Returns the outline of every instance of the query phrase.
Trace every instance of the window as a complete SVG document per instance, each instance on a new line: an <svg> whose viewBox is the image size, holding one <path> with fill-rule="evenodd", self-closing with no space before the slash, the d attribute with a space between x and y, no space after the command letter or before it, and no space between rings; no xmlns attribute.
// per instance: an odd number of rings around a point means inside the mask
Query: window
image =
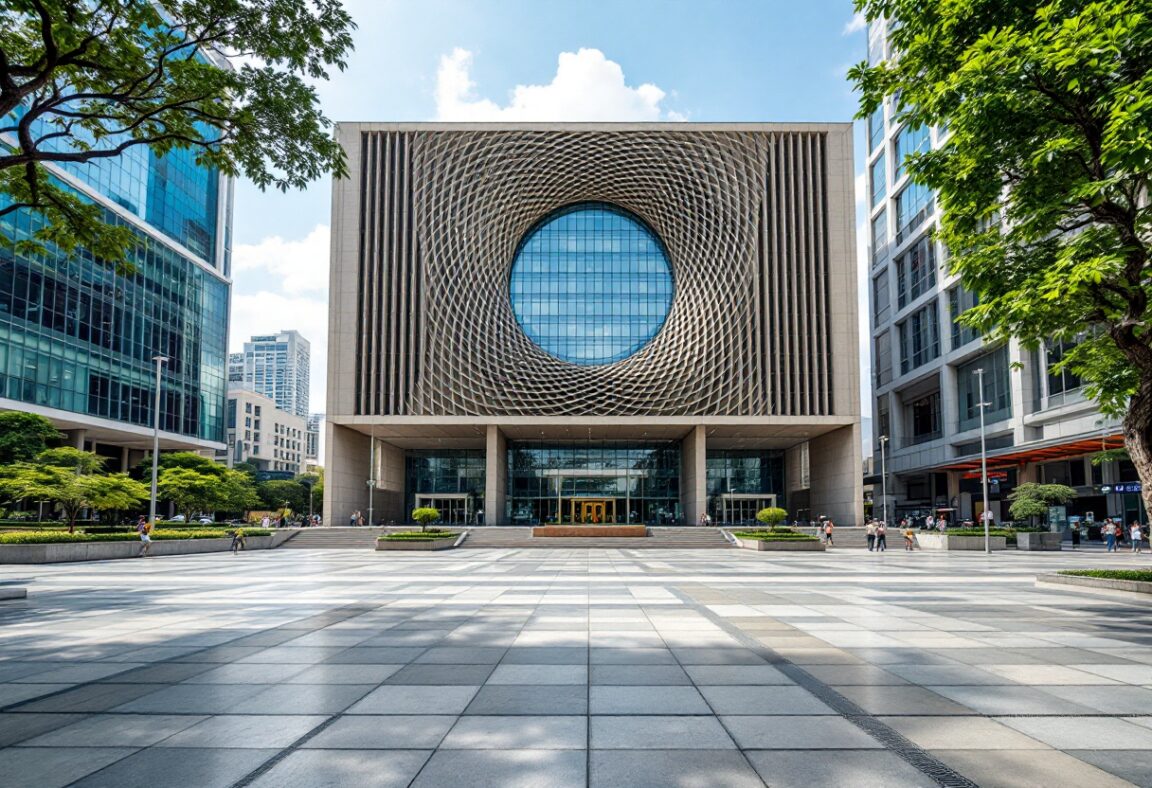
<svg viewBox="0 0 1152 788"><path fill-rule="evenodd" d="M874 207L880 203L884 198L887 184L886 181L886 163L885 154L882 152L870 168L871 205Z"/></svg>
<svg viewBox="0 0 1152 788"><path fill-rule="evenodd" d="M941 426L940 393L938 389L905 405L906 428L905 432L906 438L905 445L911 445L917 444L940 438L942 433Z"/></svg>
<svg viewBox="0 0 1152 788"><path fill-rule="evenodd" d="M901 358L901 374L904 374L939 356L940 349L938 316L936 301L932 302L914 313L898 326Z"/></svg>
<svg viewBox="0 0 1152 788"><path fill-rule="evenodd" d="M879 214L872 222L871 232L872 238L872 256L873 264L875 264L884 258L887 252L888 241L887 218L887 209L883 209Z"/></svg>
<svg viewBox="0 0 1152 788"><path fill-rule="evenodd" d="M888 269L884 268L872 281L873 287L873 301L874 325L878 326L885 322L890 316L891 311L890 304L889 280Z"/></svg>
<svg viewBox="0 0 1152 788"><path fill-rule="evenodd" d="M879 448L879 437L884 436L891 438L891 431L888 396L882 395L876 399L876 444Z"/></svg>
<svg viewBox="0 0 1152 788"><path fill-rule="evenodd" d="M894 142L894 180L898 181L905 173L905 166L907 157L913 154L924 152L930 149L930 135L927 127L918 127L914 128L904 127L896 134Z"/></svg>
<svg viewBox="0 0 1152 788"><path fill-rule="evenodd" d="M948 291L948 305L951 330L951 348L955 350L979 338L982 334L976 329L967 327L959 322L959 317L978 303L978 297L961 286L957 286Z"/></svg>
<svg viewBox="0 0 1152 788"><path fill-rule="evenodd" d="M933 195L930 189L915 183L910 183L896 196L896 243L900 243L906 238L921 224L926 220L933 210Z"/></svg>
<svg viewBox="0 0 1152 788"><path fill-rule="evenodd" d="M902 308L920 296L935 287L936 279L936 266L935 243L927 236L923 236L910 246L907 252L896 260L898 298L898 308Z"/></svg>
<svg viewBox="0 0 1152 788"><path fill-rule="evenodd" d="M1065 356L1075 345L1075 343L1055 342L1045 345L1044 349L1047 386L1048 407L1053 407L1061 405L1075 397L1069 396L1074 393L1078 393L1081 386L1081 378L1066 369L1055 372L1051 368L1060 363Z"/></svg>
<svg viewBox="0 0 1152 788"><path fill-rule="evenodd" d="M980 401L986 402L984 417L986 424L1011 417L1010 372L1007 346L1002 347L956 368L959 415L959 432L977 428L980 422ZM974 373L978 369L983 369L984 387L982 397L979 389L979 376Z"/></svg>
<svg viewBox="0 0 1152 788"><path fill-rule="evenodd" d="M246 402L245 405L245 413L250 414L252 413L252 403L250 402Z"/></svg>
<svg viewBox="0 0 1152 788"><path fill-rule="evenodd" d="M869 151L874 150L881 144L884 138L885 127L884 126L884 112L882 102L868 118Z"/></svg>
<svg viewBox="0 0 1152 788"><path fill-rule="evenodd" d="M890 333L885 331L875 338L875 352L874 352L876 385L881 387L892 380L892 362Z"/></svg>

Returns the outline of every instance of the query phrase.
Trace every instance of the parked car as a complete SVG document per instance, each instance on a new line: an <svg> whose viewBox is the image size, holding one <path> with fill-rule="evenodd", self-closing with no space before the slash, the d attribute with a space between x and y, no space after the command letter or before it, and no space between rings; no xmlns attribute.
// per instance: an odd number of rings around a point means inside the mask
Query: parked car
<svg viewBox="0 0 1152 788"><path fill-rule="evenodd" d="M214 523L213 518L209 517L200 517L198 521L200 523L209 525Z"/></svg>
<svg viewBox="0 0 1152 788"><path fill-rule="evenodd" d="M168 521L173 522L181 522L181 523L186 521L186 516L182 514L178 514L174 516Z"/></svg>

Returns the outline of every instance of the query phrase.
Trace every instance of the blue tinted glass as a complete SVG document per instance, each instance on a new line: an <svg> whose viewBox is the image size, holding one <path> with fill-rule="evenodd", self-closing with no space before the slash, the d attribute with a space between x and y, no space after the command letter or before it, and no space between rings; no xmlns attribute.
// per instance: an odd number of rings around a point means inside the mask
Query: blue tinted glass
<svg viewBox="0 0 1152 788"><path fill-rule="evenodd" d="M553 356L573 364L590 365L613 363L634 354L653 338L666 320L673 296L673 279L667 257L659 239L640 219L619 208L603 203L585 203L567 207L549 216L526 235L517 252L510 277L511 302L517 320L529 338Z"/></svg>

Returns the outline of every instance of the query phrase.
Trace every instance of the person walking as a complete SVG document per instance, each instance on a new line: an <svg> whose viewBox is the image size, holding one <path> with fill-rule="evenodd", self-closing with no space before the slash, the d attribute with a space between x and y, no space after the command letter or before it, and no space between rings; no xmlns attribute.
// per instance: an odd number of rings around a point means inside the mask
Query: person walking
<svg viewBox="0 0 1152 788"><path fill-rule="evenodd" d="M876 521L872 520L867 523L866 528L866 532L867 548L869 551L873 551L875 546L877 531Z"/></svg>
<svg viewBox="0 0 1152 788"><path fill-rule="evenodd" d="M152 540L150 535L152 528L152 524L148 522L145 516L141 515L138 520L136 528L140 538L141 546L137 557L147 557L149 554Z"/></svg>
<svg viewBox="0 0 1152 788"><path fill-rule="evenodd" d="M1080 542L1080 527L1079 523L1074 523L1071 528L1071 535L1072 549L1074 550L1078 549Z"/></svg>
<svg viewBox="0 0 1152 788"><path fill-rule="evenodd" d="M928 514L924 522L925 530L932 530L935 525L935 521L932 514Z"/></svg>
<svg viewBox="0 0 1152 788"><path fill-rule="evenodd" d="M1106 518L1102 530L1106 543L1106 552L1112 552L1116 550L1116 527L1111 518Z"/></svg>
<svg viewBox="0 0 1152 788"><path fill-rule="evenodd" d="M914 549L915 532L906 522L903 532L905 551L913 551Z"/></svg>
<svg viewBox="0 0 1152 788"><path fill-rule="evenodd" d="M884 521L880 521L877 526L875 539L876 543L876 550L882 552L886 551L886 524Z"/></svg>
<svg viewBox="0 0 1152 788"><path fill-rule="evenodd" d="M231 546L231 550L234 555L237 555L239 550L243 550L246 549L245 539L246 539L244 531L242 528L238 528L233 532L233 536Z"/></svg>
<svg viewBox="0 0 1152 788"><path fill-rule="evenodd" d="M261 523L261 527L264 529L268 529L270 526L270 518L266 513L262 518Z"/></svg>
<svg viewBox="0 0 1152 788"><path fill-rule="evenodd" d="M833 522L830 518L825 521L824 526L825 543L829 546L834 546L833 533L835 527Z"/></svg>
<svg viewBox="0 0 1152 788"><path fill-rule="evenodd" d="M1131 524L1130 531L1130 535L1132 543L1132 551L1134 554L1138 554L1142 552L1142 546L1143 534L1141 526L1139 522L1134 520Z"/></svg>

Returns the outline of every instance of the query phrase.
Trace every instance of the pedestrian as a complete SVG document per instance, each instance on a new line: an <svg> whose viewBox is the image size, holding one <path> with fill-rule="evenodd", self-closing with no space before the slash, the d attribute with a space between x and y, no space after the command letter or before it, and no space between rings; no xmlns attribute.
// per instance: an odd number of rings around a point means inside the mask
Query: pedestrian
<svg viewBox="0 0 1152 788"><path fill-rule="evenodd" d="M881 552L886 551L886 524L884 521L880 521L877 526L876 531L876 549Z"/></svg>
<svg viewBox="0 0 1152 788"><path fill-rule="evenodd" d="M1142 552L1142 544L1143 534L1141 526L1138 521L1133 520L1130 529L1130 535L1132 543L1132 552L1138 554Z"/></svg>
<svg viewBox="0 0 1152 788"><path fill-rule="evenodd" d="M872 520L867 523L866 528L867 549L873 552L876 541L877 531L876 521Z"/></svg>
<svg viewBox="0 0 1152 788"><path fill-rule="evenodd" d="M905 522L905 527L903 531L904 542L906 551L913 551L914 547L915 533L911 527Z"/></svg>
<svg viewBox="0 0 1152 788"><path fill-rule="evenodd" d="M270 518L266 513L262 518L261 523L261 527L264 529L268 529L270 526Z"/></svg>
<svg viewBox="0 0 1152 788"><path fill-rule="evenodd" d="M141 542L141 546L137 557L146 557L150 554L152 525L142 514L138 520L136 528Z"/></svg>
<svg viewBox="0 0 1152 788"><path fill-rule="evenodd" d="M834 546L833 535L833 531L835 527L833 522L830 518L825 521L824 526L825 542L827 546Z"/></svg>
<svg viewBox="0 0 1152 788"><path fill-rule="evenodd" d="M925 519L924 524L925 530L931 530L935 527L935 522L932 514L928 514Z"/></svg>
<svg viewBox="0 0 1152 788"><path fill-rule="evenodd" d="M231 550L235 556L239 550L246 549L245 538L245 534L242 528L237 528L233 533L231 548Z"/></svg>
<svg viewBox="0 0 1152 788"><path fill-rule="evenodd" d="M1105 519L1102 529L1106 544L1106 552L1113 552L1116 548L1116 534L1115 525L1110 517Z"/></svg>
<svg viewBox="0 0 1152 788"><path fill-rule="evenodd" d="M937 530L941 533L946 532L948 525L947 518L942 515L937 519L936 524Z"/></svg>
<svg viewBox="0 0 1152 788"><path fill-rule="evenodd" d="M1080 543L1080 527L1079 523L1074 523L1071 527L1071 535L1072 549L1077 550Z"/></svg>

